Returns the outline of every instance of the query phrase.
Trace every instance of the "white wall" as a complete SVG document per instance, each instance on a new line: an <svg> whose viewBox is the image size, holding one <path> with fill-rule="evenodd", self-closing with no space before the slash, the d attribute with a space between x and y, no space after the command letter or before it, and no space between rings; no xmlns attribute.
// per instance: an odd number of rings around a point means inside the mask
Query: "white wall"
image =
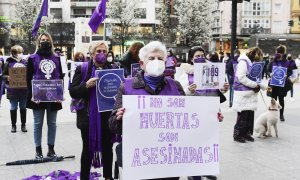
<svg viewBox="0 0 300 180"><path fill-rule="evenodd" d="M290 16L291 8L290 0L273 0L272 2L271 21L271 33L274 34L284 34L289 32L289 30L288 21L290 20Z"/></svg>
<svg viewBox="0 0 300 180"><path fill-rule="evenodd" d="M62 8L62 21L65 22L72 22L70 16L70 4L71 6L70 0L61 0L61 2L49 2L49 14L50 12L50 8Z"/></svg>

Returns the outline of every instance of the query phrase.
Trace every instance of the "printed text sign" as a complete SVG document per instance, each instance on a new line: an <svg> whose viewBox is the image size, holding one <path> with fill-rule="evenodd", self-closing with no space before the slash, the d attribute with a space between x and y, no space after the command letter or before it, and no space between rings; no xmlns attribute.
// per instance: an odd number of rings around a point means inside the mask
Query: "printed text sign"
<svg viewBox="0 0 300 180"><path fill-rule="evenodd" d="M63 101L64 97L63 96L63 90L64 92L63 85L63 80L59 79L60 80L32 80L32 93L33 101L48 102L50 102Z"/></svg>

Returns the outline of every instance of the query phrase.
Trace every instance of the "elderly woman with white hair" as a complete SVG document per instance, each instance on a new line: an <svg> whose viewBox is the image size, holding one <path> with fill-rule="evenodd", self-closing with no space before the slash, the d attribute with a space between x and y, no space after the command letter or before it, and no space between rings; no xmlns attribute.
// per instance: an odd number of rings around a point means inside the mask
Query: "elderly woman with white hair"
<svg viewBox="0 0 300 180"><path fill-rule="evenodd" d="M102 41L99 41L92 44L90 53L92 60L85 62L80 66L77 67L76 71L69 90L71 97L75 99L79 99L83 100L83 106L79 103L74 105L73 107L77 114L77 126L81 131L83 147L81 157L81 166L80 179L85 180L89 180L91 165L95 168L99 168L103 165L103 177L107 180L112 180L112 160L113 156L112 149L112 135L108 126L108 121L111 111L102 112L98 112L97 106L96 89L96 82L98 79L95 73L96 70L108 69L112 69L111 65L107 61L108 46Z"/></svg>
<svg viewBox="0 0 300 180"><path fill-rule="evenodd" d="M142 48L139 52L140 62L141 69L135 77L125 79L124 83L120 85L115 104L114 109L109 120L110 129L114 132L121 134L122 132L122 119L125 109L122 104L122 95L181 95L185 95L184 91L180 83L170 78L166 78L164 75L166 56L167 58L167 52L166 48L162 43L157 41L153 41L148 44ZM117 148L117 157L118 165L122 167L122 162L121 143ZM178 177L174 177L172 178L161 178L167 180L178 180Z"/></svg>

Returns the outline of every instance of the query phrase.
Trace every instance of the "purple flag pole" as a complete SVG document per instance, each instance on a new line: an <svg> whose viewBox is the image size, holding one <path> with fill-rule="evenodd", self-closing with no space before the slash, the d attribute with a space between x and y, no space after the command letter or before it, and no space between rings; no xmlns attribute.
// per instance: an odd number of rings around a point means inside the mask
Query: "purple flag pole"
<svg viewBox="0 0 300 180"><path fill-rule="evenodd" d="M96 32L100 24L105 20L106 16L106 0L100 0L100 1L97 7L94 11L92 16L88 24L89 24L89 25L93 32Z"/></svg>
<svg viewBox="0 0 300 180"><path fill-rule="evenodd" d="M43 16L48 16L48 0L44 0L41 7L41 10L32 29L32 36L35 37L37 33L40 26L41 21Z"/></svg>

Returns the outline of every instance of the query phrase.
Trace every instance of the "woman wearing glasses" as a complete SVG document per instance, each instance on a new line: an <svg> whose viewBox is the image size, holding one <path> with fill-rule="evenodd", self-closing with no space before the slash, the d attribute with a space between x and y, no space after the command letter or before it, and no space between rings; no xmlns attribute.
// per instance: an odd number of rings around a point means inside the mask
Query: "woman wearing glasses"
<svg viewBox="0 0 300 180"><path fill-rule="evenodd" d="M96 87L96 82L98 79L95 75L95 70L111 69L111 65L107 60L108 47L102 40L91 45L91 55L92 59L76 69L74 77L69 90L71 97L75 99L84 99L84 107L80 109L77 109L77 126L81 131L83 146L81 157L81 168L80 179L85 180L89 180L91 165L95 168L99 168L103 165L103 175L106 180L112 179L112 160L113 156L112 149L111 133L108 127L108 119L112 111L108 111L99 113L97 108Z"/></svg>

